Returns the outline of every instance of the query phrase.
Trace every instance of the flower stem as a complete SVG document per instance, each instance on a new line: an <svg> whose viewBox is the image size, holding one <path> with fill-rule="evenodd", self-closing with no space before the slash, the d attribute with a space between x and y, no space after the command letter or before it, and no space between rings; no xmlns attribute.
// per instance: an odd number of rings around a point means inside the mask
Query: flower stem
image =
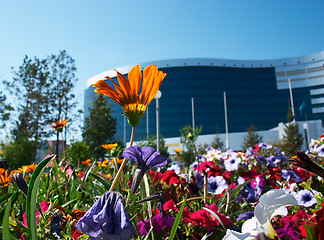
<svg viewBox="0 0 324 240"><path fill-rule="evenodd" d="M117 173L109 190L109 191L113 191L114 188L123 169L126 164L127 159L125 158L122 163ZM132 127L132 130L130 142L130 146L134 145L133 144L134 137L135 131L135 127Z"/></svg>

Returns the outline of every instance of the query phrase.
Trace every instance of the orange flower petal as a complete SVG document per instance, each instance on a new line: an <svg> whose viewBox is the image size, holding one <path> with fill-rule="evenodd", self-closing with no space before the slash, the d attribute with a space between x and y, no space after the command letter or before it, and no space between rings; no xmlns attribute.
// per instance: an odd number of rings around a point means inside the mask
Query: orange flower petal
<svg viewBox="0 0 324 240"><path fill-rule="evenodd" d="M133 102L136 102L138 98L138 93L140 88L142 76L141 72L140 67L141 66L137 65L129 71L128 76L129 81L132 92Z"/></svg>

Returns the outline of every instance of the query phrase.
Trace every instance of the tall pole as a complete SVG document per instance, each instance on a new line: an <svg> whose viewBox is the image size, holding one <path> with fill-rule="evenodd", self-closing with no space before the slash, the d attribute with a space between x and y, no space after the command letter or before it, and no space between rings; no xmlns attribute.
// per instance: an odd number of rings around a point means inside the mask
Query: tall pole
<svg viewBox="0 0 324 240"><path fill-rule="evenodd" d="M290 77L288 80L289 86L290 98L291 102L291 106L293 118L293 122L295 122L295 118L294 105L292 90Z"/></svg>
<svg viewBox="0 0 324 240"><path fill-rule="evenodd" d="M148 141L149 135L149 107L147 107L146 110L146 127L147 139Z"/></svg>
<svg viewBox="0 0 324 240"><path fill-rule="evenodd" d="M225 116L225 120L226 136L226 148L229 149L229 144L228 129L228 125L227 112L227 108L226 97L226 93L224 90L224 102Z"/></svg>
<svg viewBox="0 0 324 240"><path fill-rule="evenodd" d="M126 117L124 114L124 137L123 135L124 140L124 144L126 147Z"/></svg>
<svg viewBox="0 0 324 240"><path fill-rule="evenodd" d="M160 146L159 139L160 141L159 136L159 124L160 126L159 119L159 99L162 95L161 91L159 90L156 95L155 97L156 101L156 135L157 147L157 151L159 151L159 144Z"/></svg>
<svg viewBox="0 0 324 240"><path fill-rule="evenodd" d="M192 106L192 127L194 133L195 131L195 119L194 104L194 99L192 96L191 100Z"/></svg>

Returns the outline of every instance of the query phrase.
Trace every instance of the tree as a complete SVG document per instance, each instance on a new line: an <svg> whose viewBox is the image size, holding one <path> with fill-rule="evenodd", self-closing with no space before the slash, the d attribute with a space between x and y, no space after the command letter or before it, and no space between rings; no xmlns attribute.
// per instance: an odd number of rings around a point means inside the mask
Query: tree
<svg viewBox="0 0 324 240"><path fill-rule="evenodd" d="M180 156L181 160L183 160L186 166L188 166L193 162L196 160L196 154L195 154L193 146L202 130L202 128L200 127L196 127L193 131L189 125L180 130L181 136L180 141L184 144L185 148L181 153Z"/></svg>
<svg viewBox="0 0 324 240"><path fill-rule="evenodd" d="M285 132L280 144L280 149L285 152L285 155L290 157L295 155L296 150L299 150L302 145L304 140L302 135L299 132L298 124L297 123L293 121L294 122L289 122L289 123L285 125L284 133Z"/></svg>
<svg viewBox="0 0 324 240"><path fill-rule="evenodd" d="M8 166L10 170L18 169L19 167L33 163L34 161L33 155L35 146L33 145L36 143L25 138L21 137L20 139L14 140L11 141L6 144L2 144L1 146L3 153L2 152L2 157L4 161Z"/></svg>
<svg viewBox="0 0 324 240"><path fill-rule="evenodd" d="M211 143L211 147L215 149L222 148L224 144L220 137L218 133L217 133L215 137L213 142Z"/></svg>
<svg viewBox="0 0 324 240"><path fill-rule="evenodd" d="M77 102L75 99L75 95L72 90L73 90L75 84L78 80L75 75L76 70L75 63L74 59L67 54L65 50L60 51L59 55L52 55L48 57L48 61L49 75L48 77L51 84L51 96L53 96L50 100L50 104L52 116L52 121L56 121L64 118L69 120L69 125L78 115L78 113L73 111L77 107ZM65 127L65 140L66 136L68 127Z"/></svg>
<svg viewBox="0 0 324 240"><path fill-rule="evenodd" d="M114 139L116 131L116 118L112 117L112 112L111 108L113 103L108 104L105 96L101 94L97 94L95 101L91 103L93 108L89 108L89 116L85 119L85 123L82 136L85 142L90 148L93 153L96 160L102 159L103 161L106 150L101 147L101 145L114 142Z"/></svg>
<svg viewBox="0 0 324 240"><path fill-rule="evenodd" d="M71 162L76 166L78 166L81 162L91 158L91 150L89 146L84 143L86 142L82 141L78 141L72 140L70 145L69 146L66 151L66 156L67 160Z"/></svg>
<svg viewBox="0 0 324 240"><path fill-rule="evenodd" d="M284 135L280 143L279 144L279 148L283 151L284 151L286 156L294 156L297 149L298 151L302 145L304 140L302 135L299 132L299 128L297 123L295 122L294 117L292 113L292 109L290 108L289 107L287 116L288 122L285 126L284 131Z"/></svg>
<svg viewBox="0 0 324 240"><path fill-rule="evenodd" d="M1 123L0 124L0 128L4 128L6 126L5 122L9 120L10 115L10 111L14 110L13 109L9 104L6 104L6 97L0 90L0 119Z"/></svg>
<svg viewBox="0 0 324 240"><path fill-rule="evenodd" d="M243 150L244 150L250 147L254 148L255 145L261 142L262 142L262 137L257 134L257 128L255 126L251 125L247 130L247 134L244 136L242 145L241 146Z"/></svg>
<svg viewBox="0 0 324 240"><path fill-rule="evenodd" d="M51 95L53 96L50 100L50 105L52 116L52 120L53 122L64 118L69 120L68 125L64 129L64 139L67 139L68 126L71 126L72 121L78 118L78 112L72 111L76 108L77 104L75 100L75 95L73 92L74 85L78 80L75 75L76 69L73 58L68 55L65 50L60 51L59 55L52 55L48 57L49 75L48 77L51 84ZM59 147L59 133L60 132L56 131L56 149L60 148ZM79 113L81 112L79 109Z"/></svg>
<svg viewBox="0 0 324 240"><path fill-rule="evenodd" d="M31 59L26 55L22 64L16 72L13 68L13 72L14 76L12 81L3 81L9 91L10 94L17 99L17 103L14 107L18 114L18 119L15 123L15 127L11 132L15 140L24 139L24 141L34 141L33 155L31 159L35 160L38 140L48 136L48 126L51 121L49 116L50 114L49 108L50 96L50 83L48 80L48 69L46 60L40 60L37 58Z"/></svg>
<svg viewBox="0 0 324 240"><path fill-rule="evenodd" d="M201 154L205 154L206 152L206 148L208 147L212 147L214 149L222 149L222 148L224 144L219 135L219 133L216 133L216 135L214 139L211 144L209 144L205 143L205 144L199 147L198 153Z"/></svg>

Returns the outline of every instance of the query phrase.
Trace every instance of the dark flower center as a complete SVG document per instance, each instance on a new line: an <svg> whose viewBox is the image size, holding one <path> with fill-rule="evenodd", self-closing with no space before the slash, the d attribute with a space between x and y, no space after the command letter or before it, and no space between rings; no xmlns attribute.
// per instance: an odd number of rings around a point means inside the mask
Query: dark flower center
<svg viewBox="0 0 324 240"><path fill-rule="evenodd" d="M311 201L312 200L312 196L310 194L306 194L302 196L302 201L307 202Z"/></svg>

